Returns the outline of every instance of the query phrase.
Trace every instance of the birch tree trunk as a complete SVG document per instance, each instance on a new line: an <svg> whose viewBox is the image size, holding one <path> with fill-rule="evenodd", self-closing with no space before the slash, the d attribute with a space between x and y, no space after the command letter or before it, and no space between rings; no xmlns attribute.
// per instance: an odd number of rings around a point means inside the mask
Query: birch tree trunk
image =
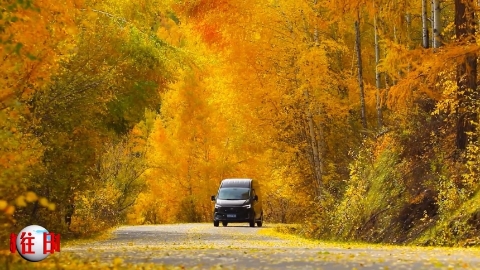
<svg viewBox="0 0 480 270"><path fill-rule="evenodd" d="M434 48L435 48L435 38L434 31L435 27L434 16L434 11L435 9L434 0L431 0L431 9L430 14L431 12L430 21L431 25L432 37L430 43L431 41L431 47Z"/></svg>
<svg viewBox="0 0 480 270"><path fill-rule="evenodd" d="M382 128L383 124L383 117L381 99L381 88L381 81L380 83L381 78L380 73L378 69L380 58L379 40L378 35L377 13L378 12L374 11L376 12L374 16L374 39L375 45L374 43L375 53L375 71L376 93L376 101L377 121L377 125L379 129Z"/></svg>
<svg viewBox="0 0 480 270"><path fill-rule="evenodd" d="M307 89L306 91L305 89L304 94L306 101L306 108L307 106L306 112L309 132L310 142L311 147L313 156L314 168L314 172L315 180L317 185L316 196L318 197L323 187L323 177L321 169L322 168L319 147L315 130L315 126L312 114L311 104L310 99L310 95Z"/></svg>
<svg viewBox="0 0 480 270"><path fill-rule="evenodd" d="M324 149L325 147L324 142L323 127L321 122L315 123L314 117L314 113L316 104L312 104L313 101L311 97L308 89L303 92L304 96L306 105L306 114L308 130L308 134L309 140L313 161L313 166L315 182L316 186L315 195L318 198L320 198L323 189L324 157ZM313 49L317 49L320 45L318 27L315 27L313 34L313 41L315 45ZM309 27L305 24L305 34L310 37L311 33ZM315 7L317 4L317 0L312 0ZM318 114L321 115L322 111L318 108Z"/></svg>
<svg viewBox="0 0 480 270"><path fill-rule="evenodd" d="M427 0L422 0L422 44L424 48L429 48L429 35L428 26L427 7Z"/></svg>
<svg viewBox="0 0 480 270"><path fill-rule="evenodd" d="M433 48L439 48L442 44L442 39L441 35L442 29L441 21L440 6L440 0L433 0L432 2L433 22Z"/></svg>
<svg viewBox="0 0 480 270"><path fill-rule="evenodd" d="M406 28L406 42L405 40L408 49L410 50L411 48L411 36L412 16L410 12L407 12L406 16L405 14Z"/></svg>
<svg viewBox="0 0 480 270"><path fill-rule="evenodd" d="M356 40L355 45L357 57L357 61L358 79L360 94L361 115L362 127L365 129L367 129L366 113L365 102L364 88L363 77L362 61L361 56L361 52L360 31L359 26L360 14L358 9L357 14L357 19L355 22L355 30Z"/></svg>
<svg viewBox="0 0 480 270"><path fill-rule="evenodd" d="M323 126L321 121L317 121L315 133L316 142L318 154L319 161L318 162L318 172L319 178L317 178L319 191L317 196L321 195L323 187L323 177L325 173L325 164L324 160L325 156L325 139ZM319 34L318 27L315 27L314 34L314 41L317 48L320 46L319 38ZM319 116L323 116L323 111L319 105L317 111ZM314 2L316 5L316 0Z"/></svg>

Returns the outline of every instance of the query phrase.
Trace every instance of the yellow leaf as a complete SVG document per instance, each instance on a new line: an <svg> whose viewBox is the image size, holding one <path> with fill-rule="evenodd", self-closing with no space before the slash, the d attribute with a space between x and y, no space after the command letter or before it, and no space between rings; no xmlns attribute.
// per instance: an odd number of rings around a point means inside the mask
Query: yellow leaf
<svg viewBox="0 0 480 270"><path fill-rule="evenodd" d="M22 196L17 197L15 201L16 205L19 207L26 207L27 205L26 201L25 200L25 196L21 195Z"/></svg>
<svg viewBox="0 0 480 270"><path fill-rule="evenodd" d="M113 264L116 266L118 266L123 263L123 259L122 259L118 257L113 260Z"/></svg>
<svg viewBox="0 0 480 270"><path fill-rule="evenodd" d="M50 211L54 211L56 207L54 203L50 203L48 204L48 208Z"/></svg>
<svg viewBox="0 0 480 270"><path fill-rule="evenodd" d="M65 31L69 34L71 35L75 35L77 31L77 29L75 27L71 26L67 27L66 27Z"/></svg>
<svg viewBox="0 0 480 270"><path fill-rule="evenodd" d="M26 201L29 202L33 202L37 200L38 200L38 199L37 195L33 192L29 191L31 192L27 192L26 195Z"/></svg>
<svg viewBox="0 0 480 270"><path fill-rule="evenodd" d="M15 207L11 205L9 205L5 210L5 214L10 215L12 215L14 213L15 209Z"/></svg>
<svg viewBox="0 0 480 270"><path fill-rule="evenodd" d="M40 198L39 202L41 206L48 207L49 203L47 199L45 197L41 197L43 198Z"/></svg>
<svg viewBox="0 0 480 270"><path fill-rule="evenodd" d="M4 210L8 205L8 203L4 200L0 200L0 210Z"/></svg>

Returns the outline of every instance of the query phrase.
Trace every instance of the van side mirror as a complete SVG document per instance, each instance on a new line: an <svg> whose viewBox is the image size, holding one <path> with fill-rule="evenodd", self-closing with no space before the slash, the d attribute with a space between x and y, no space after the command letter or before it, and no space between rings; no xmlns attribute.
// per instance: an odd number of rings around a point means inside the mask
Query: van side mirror
<svg viewBox="0 0 480 270"><path fill-rule="evenodd" d="M256 195L255 194L253 199L256 201L258 201L258 196Z"/></svg>
<svg viewBox="0 0 480 270"><path fill-rule="evenodd" d="M216 200L215 195L212 195L211 198L212 201L215 201Z"/></svg>

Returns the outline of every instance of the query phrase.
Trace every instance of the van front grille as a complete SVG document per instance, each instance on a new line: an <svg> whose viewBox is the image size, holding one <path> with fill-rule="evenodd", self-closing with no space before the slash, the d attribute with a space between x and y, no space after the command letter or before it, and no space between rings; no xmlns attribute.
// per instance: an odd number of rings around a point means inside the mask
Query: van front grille
<svg viewBox="0 0 480 270"><path fill-rule="evenodd" d="M217 210L217 214L225 215L226 216L228 214L236 214L236 218L239 219L248 219L249 217L249 212L247 208L243 207L219 207Z"/></svg>
<svg viewBox="0 0 480 270"><path fill-rule="evenodd" d="M247 212L247 209L243 207L220 207L219 210L220 213L236 213Z"/></svg>

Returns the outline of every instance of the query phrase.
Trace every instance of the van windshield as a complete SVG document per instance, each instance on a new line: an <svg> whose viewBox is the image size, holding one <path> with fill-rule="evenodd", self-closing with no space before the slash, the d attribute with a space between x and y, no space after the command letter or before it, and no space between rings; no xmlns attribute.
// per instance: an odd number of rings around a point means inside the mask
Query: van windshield
<svg viewBox="0 0 480 270"><path fill-rule="evenodd" d="M218 199L227 200L246 200L250 198L250 189L248 188L221 188L219 191L218 198L217 196Z"/></svg>

